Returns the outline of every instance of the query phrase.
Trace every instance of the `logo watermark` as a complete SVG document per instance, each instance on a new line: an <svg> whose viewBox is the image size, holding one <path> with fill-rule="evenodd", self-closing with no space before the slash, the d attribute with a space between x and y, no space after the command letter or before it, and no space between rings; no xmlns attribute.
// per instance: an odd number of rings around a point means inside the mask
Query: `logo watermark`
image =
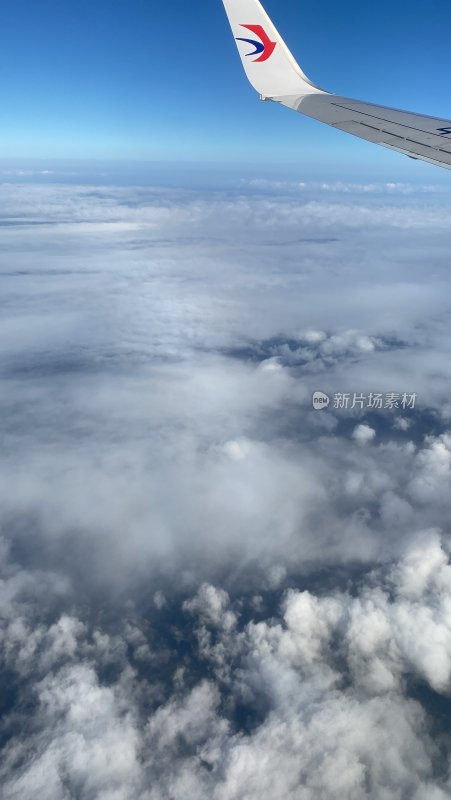
<svg viewBox="0 0 451 800"><path fill-rule="evenodd" d="M330 404L330 397L322 392L318 391L313 394L312 402L314 410L321 410L327 408Z"/></svg>

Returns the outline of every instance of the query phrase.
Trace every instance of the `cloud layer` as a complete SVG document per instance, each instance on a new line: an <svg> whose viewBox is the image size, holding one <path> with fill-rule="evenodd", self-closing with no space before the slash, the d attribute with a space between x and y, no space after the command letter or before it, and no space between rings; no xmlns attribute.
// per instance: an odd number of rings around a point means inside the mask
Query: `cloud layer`
<svg viewBox="0 0 451 800"><path fill-rule="evenodd" d="M349 798L439 800L449 796L451 636L449 542L451 451L449 388L450 311L448 237L451 203L444 193L389 186L243 186L242 191L205 193L136 188L0 185L1 272L3 307L0 328L2 434L0 498L2 512L1 681L2 796L6 798L149 800L188 798ZM415 409L312 408L312 393L416 393Z"/></svg>

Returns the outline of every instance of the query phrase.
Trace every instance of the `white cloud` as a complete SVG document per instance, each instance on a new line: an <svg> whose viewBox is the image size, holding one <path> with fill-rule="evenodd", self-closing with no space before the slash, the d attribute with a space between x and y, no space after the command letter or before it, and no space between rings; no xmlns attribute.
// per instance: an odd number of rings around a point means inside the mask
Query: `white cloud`
<svg viewBox="0 0 451 800"><path fill-rule="evenodd" d="M5 713L6 757L1 768L2 797L119 800L278 798L374 800L441 800L450 795L451 783L440 756L450 751L437 708L449 696L451 676L451 612L449 546L451 435L447 430L449 397L449 207L404 187L362 185L302 187L302 197L202 194L127 188L0 187L3 309L0 331L3 440L0 486L3 528L0 638L3 674L13 707ZM326 391L417 391L419 408L408 414L312 411L310 398L319 385Z"/></svg>
<svg viewBox="0 0 451 800"><path fill-rule="evenodd" d="M409 485L410 494L421 502L442 501L448 496L451 489L451 435L444 434L437 438L432 437L426 440L426 447L416 456L414 474Z"/></svg>
<svg viewBox="0 0 451 800"><path fill-rule="evenodd" d="M376 435L376 431L368 425L364 424L360 424L354 429L353 433L353 437L359 444L364 445L370 442L374 439Z"/></svg>
<svg viewBox="0 0 451 800"><path fill-rule="evenodd" d="M430 734L426 709L406 692L406 679L422 680L438 693L449 692L451 668L450 563L436 531L421 533L397 563L369 575L352 592L334 589L316 594L310 590L289 589L276 613L259 621L240 619L245 597L232 597L220 587L205 584L183 604L198 639L198 650L186 651L184 668L176 660L166 667L167 701L161 696L159 665L150 661L141 677L129 662L130 650L116 646L122 639L137 654L147 636L118 619L116 635L89 632L79 619L64 617L57 624L41 625L44 649L53 659L53 669L36 682L33 676L35 654L28 652L30 687L35 696L30 723L10 739L1 771L4 798L31 798L38 789L53 800L77 790L82 796L164 798L170 790L173 797L238 797L245 788L248 797L296 796L335 798L338 789L350 797L397 799L401 793L426 799L431 791L444 798L450 786L448 773L437 770L438 751ZM234 708L244 704L255 718L247 733L235 728ZM114 679L101 680L103 654L111 651ZM261 599L252 613L262 614ZM199 677L189 677L194 663ZM175 616L173 626L183 635ZM55 638L62 643L55 652Z"/></svg>

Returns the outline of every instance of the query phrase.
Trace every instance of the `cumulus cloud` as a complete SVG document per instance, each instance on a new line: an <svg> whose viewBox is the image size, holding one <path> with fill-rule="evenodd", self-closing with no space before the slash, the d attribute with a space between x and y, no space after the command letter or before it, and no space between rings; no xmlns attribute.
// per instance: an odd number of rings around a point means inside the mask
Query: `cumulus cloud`
<svg viewBox="0 0 451 800"><path fill-rule="evenodd" d="M5 797L32 797L38 788L48 798L66 797L77 791L84 796L153 798L210 796L218 798L259 797L337 797L337 792L353 798L399 797L401 793L415 798L446 797L451 787L448 765L441 755L446 741L445 722L428 715L428 696L448 696L451 672L450 557L436 530L419 535L396 564L371 572L348 589L289 589L281 594L278 607L269 617L263 606L273 598L271 592L257 605L247 595L231 594L208 583L172 611L172 638L178 642L176 652L167 654L163 678L150 628L158 626L159 610L144 634L131 622L115 621L115 634L102 632L75 619L62 618L43 633L53 668L36 681L35 654L27 651L28 670L18 683L24 696L34 697L26 709L16 712L2 770ZM14 735L14 729L26 713L29 724ZM144 640L148 643L145 660L138 654ZM8 630L5 643L18 634ZM55 636L61 645L55 653Z"/></svg>
<svg viewBox="0 0 451 800"><path fill-rule="evenodd" d="M450 794L451 595L450 588L451 434L449 430L449 318L448 231L451 206L438 191L427 195L402 186L304 186L301 193L245 184L235 194L120 187L0 186L3 310L0 322L0 372L3 443L0 467L1 538L0 633L2 696L2 797L113 800L315 798L442 800ZM362 402L314 411L311 396L318 389L329 394L416 393L416 407L365 407Z"/></svg>
<svg viewBox="0 0 451 800"><path fill-rule="evenodd" d="M364 424L359 424L354 430L352 435L355 440L360 444L364 445L368 443L374 439L376 435L376 431L368 425Z"/></svg>

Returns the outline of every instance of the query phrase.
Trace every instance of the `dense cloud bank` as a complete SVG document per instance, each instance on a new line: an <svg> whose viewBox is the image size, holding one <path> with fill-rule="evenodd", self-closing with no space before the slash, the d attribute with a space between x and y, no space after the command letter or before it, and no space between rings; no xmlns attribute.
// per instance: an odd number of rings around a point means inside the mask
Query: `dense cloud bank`
<svg viewBox="0 0 451 800"><path fill-rule="evenodd" d="M108 800L328 798L441 800L450 796L451 569L450 564L451 456L449 236L451 201L444 192L417 192L406 186L269 186L256 183L238 193L53 186L0 186L1 285L0 358L2 445L0 476L2 582L0 598L2 798ZM415 393L415 407L311 408L314 391L354 395Z"/></svg>
<svg viewBox="0 0 451 800"><path fill-rule="evenodd" d="M43 592L62 590L55 577L30 575L10 567L10 578L4 583L6 616L2 644L5 676L13 676L10 690L21 698L5 717L2 733L7 742L1 771L4 798L41 796L48 797L182 798L365 797L447 798L451 789L448 736L451 708L448 693L451 670L451 567L437 531L420 533L402 558L388 569L373 570L341 590L289 590L281 594L277 608L271 613L272 593L231 596L222 589L205 583L180 605L157 593L144 618L132 604L113 620L86 621L73 611L46 623L36 611Z"/></svg>

